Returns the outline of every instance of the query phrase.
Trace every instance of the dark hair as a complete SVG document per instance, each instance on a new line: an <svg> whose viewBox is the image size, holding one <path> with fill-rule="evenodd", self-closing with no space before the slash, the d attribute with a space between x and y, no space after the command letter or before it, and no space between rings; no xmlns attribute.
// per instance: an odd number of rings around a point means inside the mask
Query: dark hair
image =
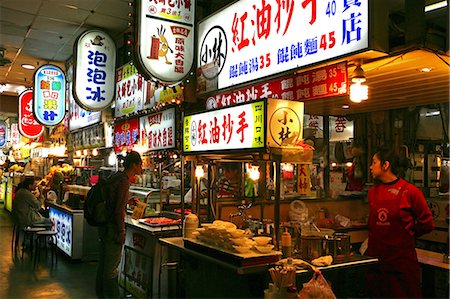
<svg viewBox="0 0 450 299"><path fill-rule="evenodd" d="M17 186L17 190L21 189L22 188L28 188L29 186L34 184L35 180L35 178L33 177L27 177Z"/></svg>
<svg viewBox="0 0 450 299"><path fill-rule="evenodd" d="M124 160L123 165L125 169L130 169L133 165L134 164L138 164L142 162L142 161L141 157L139 153L135 151L132 151L128 152Z"/></svg>
<svg viewBox="0 0 450 299"><path fill-rule="evenodd" d="M381 149L377 149L374 155L376 155L380 161L382 166L387 160L390 164L391 172L396 175L402 177L404 177L405 171L408 166L408 161L404 159L402 159L395 153L393 149L387 148L379 148Z"/></svg>

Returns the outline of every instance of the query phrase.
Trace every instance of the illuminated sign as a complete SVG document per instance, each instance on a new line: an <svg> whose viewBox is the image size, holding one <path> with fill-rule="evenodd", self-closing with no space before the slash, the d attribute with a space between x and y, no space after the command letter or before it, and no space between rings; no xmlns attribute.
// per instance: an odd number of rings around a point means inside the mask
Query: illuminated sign
<svg viewBox="0 0 450 299"><path fill-rule="evenodd" d="M143 109L143 103L147 93L146 82L143 77L143 76L138 73L134 65L129 63L116 70L116 86L115 109L115 117L120 117Z"/></svg>
<svg viewBox="0 0 450 299"><path fill-rule="evenodd" d="M137 24L136 28L137 46L137 62L144 75L155 78L163 82L170 83L178 82L184 78L190 70L192 66L194 58L194 35L195 9L196 5L195 0L181 1L139 0L137 3Z"/></svg>
<svg viewBox="0 0 450 299"><path fill-rule="evenodd" d="M307 0L303 1L252 0L236 2L200 23L198 33L198 53L199 85L215 80L215 86L210 86L211 89L220 89L272 75L367 49L369 45L369 14L368 1L348 1L344 0L326 1Z"/></svg>
<svg viewBox="0 0 450 299"><path fill-rule="evenodd" d="M53 126L59 124L64 119L66 107L65 91L66 81L64 73L60 68L54 65L43 65L35 71L34 75L33 112L36 120L41 124L45 126Z"/></svg>
<svg viewBox="0 0 450 299"><path fill-rule="evenodd" d="M43 126L36 121L33 114L33 90L26 90L20 94L19 99L19 105L18 109L19 113L19 130L22 135L30 139L34 139L40 136L44 130L44 126Z"/></svg>
<svg viewBox="0 0 450 299"><path fill-rule="evenodd" d="M99 30L89 30L80 35L77 40L74 47L74 53L75 60L73 94L76 101L83 108L90 111L99 111L104 109L109 106L114 98L115 92L115 72L116 50L115 44L112 38L105 33Z"/></svg>
<svg viewBox="0 0 450 299"><path fill-rule="evenodd" d="M73 229L72 225L73 221L73 215L66 213L52 207L50 207L49 212L49 217L52 222L52 230L55 230L57 233L56 237L57 239L57 247L61 249L65 253L70 256L72 256L73 236Z"/></svg>
<svg viewBox="0 0 450 299"><path fill-rule="evenodd" d="M140 118L140 133L141 139L146 147L151 151L165 149L175 148L175 108L171 108L154 114L147 115Z"/></svg>
<svg viewBox="0 0 450 299"><path fill-rule="evenodd" d="M114 129L114 148L115 152L120 152L124 149L128 150L132 150L134 145L138 141L139 133L139 119L135 118L121 122L115 124Z"/></svg>
<svg viewBox="0 0 450 299"><path fill-rule="evenodd" d="M75 101L72 95L71 89L69 93L70 94L69 99L69 130L71 131L79 129L101 122L102 118L102 112L100 111L95 112L86 110L79 106ZM69 83L70 87L73 83Z"/></svg>
<svg viewBox="0 0 450 299"><path fill-rule="evenodd" d="M249 104L236 106L184 117L183 124L183 152L192 152L216 150L246 149L263 148L265 144L265 101L259 101Z"/></svg>
<svg viewBox="0 0 450 299"><path fill-rule="evenodd" d="M348 94L348 75L346 62L343 62L300 73L296 75L288 76L260 83L249 85L245 87L213 95L208 98L206 102L206 109L212 109L219 108L263 98L274 98L288 100L293 100L306 101L314 99L345 95Z"/></svg>
<svg viewBox="0 0 450 299"><path fill-rule="evenodd" d="M6 143L6 139L7 127L6 123L4 121L0 121L0 148L4 147Z"/></svg>

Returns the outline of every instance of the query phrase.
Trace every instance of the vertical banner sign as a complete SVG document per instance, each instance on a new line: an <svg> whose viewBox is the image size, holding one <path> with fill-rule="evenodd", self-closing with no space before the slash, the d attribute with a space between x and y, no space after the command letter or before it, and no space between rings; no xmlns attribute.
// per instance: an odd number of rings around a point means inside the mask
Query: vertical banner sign
<svg viewBox="0 0 450 299"><path fill-rule="evenodd" d="M136 32L135 32L137 49L136 50L137 57L136 61L143 74L149 78L155 78L166 83L172 83L180 81L187 75L191 68L194 58L194 44L195 0L183 1L137 0L137 3Z"/></svg>
<svg viewBox="0 0 450 299"><path fill-rule="evenodd" d="M276 0L247 0L236 2L204 20L198 26L197 63L199 78L198 82L199 86L208 86L209 90L220 89L280 73L290 70L365 50L369 47L369 1L358 1L340 0L326 1L310 0L298 1L288 0L284 1ZM208 82L214 82L215 86L211 86Z"/></svg>
<svg viewBox="0 0 450 299"><path fill-rule="evenodd" d="M115 92L115 82L116 48L113 39L105 33L99 30L89 30L79 36L74 46L75 60L73 94L76 101L81 107L89 111L100 111L109 106L114 98Z"/></svg>
<svg viewBox="0 0 450 299"><path fill-rule="evenodd" d="M157 113L144 116L140 118L141 141L148 147L148 150L153 151L157 150L175 148L175 108L171 108Z"/></svg>
<svg viewBox="0 0 450 299"><path fill-rule="evenodd" d="M6 138L7 126L5 122L4 121L0 121L0 148L3 148L5 146L6 142Z"/></svg>
<svg viewBox="0 0 450 299"><path fill-rule="evenodd" d="M29 89L21 93L19 97L19 105L18 109L19 113L19 130L22 135L30 139L34 139L38 137L43 133L44 127L35 120L33 113L33 91Z"/></svg>
<svg viewBox="0 0 450 299"><path fill-rule="evenodd" d="M136 68L133 64L129 63L119 68L116 72L116 87L115 110L115 117L120 117L130 113L137 112L143 109L143 103L147 93L146 86L146 82L143 77L143 76L138 73Z"/></svg>
<svg viewBox="0 0 450 299"><path fill-rule="evenodd" d="M114 131L114 148L115 152L121 152L124 148L127 150L132 150L134 145L137 141L139 137L139 119L135 118L121 122L115 124Z"/></svg>
<svg viewBox="0 0 450 299"><path fill-rule="evenodd" d="M35 71L34 75L33 102L33 113L37 121L44 126L53 126L59 124L64 119L66 107L65 91L66 87L66 81L64 72L58 67L54 65L43 65Z"/></svg>
<svg viewBox="0 0 450 299"><path fill-rule="evenodd" d="M11 127L11 137L12 145L18 145L20 142L20 136L19 127L18 123L12 123L10 129Z"/></svg>

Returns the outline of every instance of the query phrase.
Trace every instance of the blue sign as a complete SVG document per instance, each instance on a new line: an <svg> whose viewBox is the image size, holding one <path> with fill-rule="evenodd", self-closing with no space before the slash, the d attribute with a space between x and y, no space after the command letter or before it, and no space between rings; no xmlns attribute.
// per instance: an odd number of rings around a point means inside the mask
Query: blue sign
<svg viewBox="0 0 450 299"><path fill-rule="evenodd" d="M66 107L65 95L66 85L65 73L58 66L52 65L43 65L35 71L34 75L33 102L33 113L36 121L45 126L54 126L60 123L64 119Z"/></svg>
<svg viewBox="0 0 450 299"><path fill-rule="evenodd" d="M72 257L73 239L73 215L69 214L57 209L50 207L49 212L49 217L51 220L53 225L52 230L57 230L57 247L59 248L68 255Z"/></svg>

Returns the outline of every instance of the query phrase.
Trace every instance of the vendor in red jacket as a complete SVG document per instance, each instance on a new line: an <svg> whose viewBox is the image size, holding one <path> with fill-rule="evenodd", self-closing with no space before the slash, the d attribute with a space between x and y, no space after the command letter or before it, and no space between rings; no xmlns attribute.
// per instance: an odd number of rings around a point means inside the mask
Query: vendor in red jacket
<svg viewBox="0 0 450 299"><path fill-rule="evenodd" d="M397 176L399 160L393 151L382 149L374 154L370 168L373 178L380 182L371 188L368 193L370 207L369 224L368 222L369 235L367 255L379 258L379 264L370 270L367 276L368 280L369 295L374 298L421 298L420 279L420 268L415 249L415 238L431 231L435 228L432 216L422 193L418 188Z"/></svg>

